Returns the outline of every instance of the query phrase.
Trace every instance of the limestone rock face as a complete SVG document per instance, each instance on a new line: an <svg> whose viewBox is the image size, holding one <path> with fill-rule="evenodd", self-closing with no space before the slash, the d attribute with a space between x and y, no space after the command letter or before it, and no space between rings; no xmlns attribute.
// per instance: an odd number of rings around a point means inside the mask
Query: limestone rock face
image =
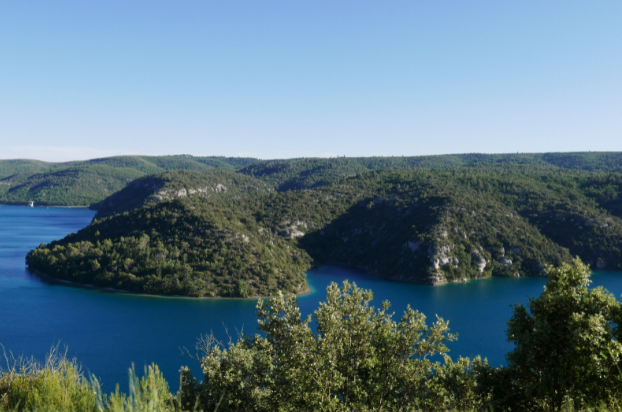
<svg viewBox="0 0 622 412"><path fill-rule="evenodd" d="M605 219L605 221L597 221L593 219L584 222L584 226L590 228L588 227L596 226L602 228L609 228L609 223L613 222L611 218L607 218L609 219Z"/></svg>
<svg viewBox="0 0 622 412"><path fill-rule="evenodd" d="M459 261L457 257L450 255L452 246L448 245L442 246L438 246L431 245L428 249L428 253L431 255L430 260L434 269L440 269L443 265L450 264L454 267L458 268Z"/></svg>
<svg viewBox="0 0 622 412"><path fill-rule="evenodd" d="M477 268L480 273L483 273L485 269L488 262L487 263L486 259L478 255L475 255L472 260L475 264Z"/></svg>
<svg viewBox="0 0 622 412"><path fill-rule="evenodd" d="M299 220L292 223L290 221L286 221L282 222L282 225L290 225L283 228L280 234L285 237L291 239L304 236L306 234L300 229L302 228L307 229L307 223Z"/></svg>
<svg viewBox="0 0 622 412"><path fill-rule="evenodd" d="M203 194L207 193L209 188L205 187L204 188L190 189L188 190L188 194L190 195L197 194L195 193Z"/></svg>
<svg viewBox="0 0 622 412"><path fill-rule="evenodd" d="M158 190L148 197L149 198L159 200L157 201L170 200L176 198L181 198L197 194L198 195L205 195L209 191L214 189L207 187L203 187L201 188L195 188L187 189L183 188L176 191Z"/></svg>
<svg viewBox="0 0 622 412"><path fill-rule="evenodd" d="M512 260L508 258L504 257L501 257L499 260L499 261L504 267L509 268L512 264Z"/></svg>
<svg viewBox="0 0 622 412"><path fill-rule="evenodd" d="M300 237L304 236L304 232L301 231L296 229L294 229L289 232L289 236L287 237L292 238Z"/></svg>

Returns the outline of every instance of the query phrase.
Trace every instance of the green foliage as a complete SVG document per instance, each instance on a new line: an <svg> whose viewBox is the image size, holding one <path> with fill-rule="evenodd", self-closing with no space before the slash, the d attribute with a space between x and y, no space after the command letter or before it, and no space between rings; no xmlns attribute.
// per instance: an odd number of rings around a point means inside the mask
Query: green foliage
<svg viewBox="0 0 622 412"><path fill-rule="evenodd" d="M70 206L87 206L100 201L121 189L136 178L149 174L159 173L168 170L207 170L224 168L233 170L248 165L258 160L249 158L170 156L151 157L145 156L118 156L114 157L62 163L48 163L29 160L0 160L0 203L17 204L24 204L32 200L41 205Z"/></svg>
<svg viewBox="0 0 622 412"><path fill-rule="evenodd" d="M61 279L140 292L194 296L240 296L239 281L247 283L249 296L275 295L278 290L293 294L306 290L301 272L312 265L335 264L360 268L372 274L400 281L435 284L496 276L544 276L544 267L571 261L572 254L599 268L622 269L622 222L614 206L622 181L619 175L540 171L518 165L492 164L461 169L369 172L324 187L276 192L257 179L227 171L196 172L178 171L142 178L104 201L94 223L77 234L30 252L26 261L32 269Z"/></svg>
<svg viewBox="0 0 622 412"><path fill-rule="evenodd" d="M5 412L121 412L182 412L178 398L171 394L167 383L157 365L146 366L144 377L138 378L132 366L129 372L129 394L120 392L118 383L114 394L103 394L98 380L94 376L87 380L75 360L70 360L58 352L56 345L47 356L43 366L33 359L12 359L6 371L0 370L0 411ZM197 411L191 407L182 411Z"/></svg>
<svg viewBox="0 0 622 412"><path fill-rule="evenodd" d="M241 173L256 177L271 184L280 191L318 187L332 184L367 171L386 170L430 170L459 169L467 167L482 169L492 168L510 170L518 167L533 172L557 172L572 170L579 170L593 172L622 172L622 153L611 152L607 153L556 153L534 154L467 154L407 157L402 156L351 158L309 158L267 161L254 163L240 170Z"/></svg>
<svg viewBox="0 0 622 412"><path fill-rule="evenodd" d="M236 289L236 295L242 298L246 298L250 295L251 291L248 284L242 280L239 280Z"/></svg>
<svg viewBox="0 0 622 412"><path fill-rule="evenodd" d="M268 193L270 190L264 182L232 171L215 170L213 171L171 171L139 178L130 183L124 188L103 200L102 202L92 205L91 208L98 210L96 218L99 218L129 211L145 205L152 205L161 200L168 200L185 197L202 198L225 198L229 199Z"/></svg>
<svg viewBox="0 0 622 412"><path fill-rule="evenodd" d="M548 239L526 218L495 197L495 193L486 196L464 182L465 174L440 171L419 171L415 172L372 172L317 191L351 201L346 211L320 230L302 238L299 244L320 262L355 266L374 274L398 280L423 283L438 283L466 279L474 279L488 276L541 275L541 268L548 263L557 264L571 259L568 251ZM511 259L512 263L508 268L500 262L505 258ZM482 174L481 179L491 179Z"/></svg>
<svg viewBox="0 0 622 412"><path fill-rule="evenodd" d="M482 386L491 392L496 406L504 409L511 408L535 410L558 410L570 399L576 407L583 407L614 399L620 399L622 384L620 332L618 328L621 319L622 307L614 296L601 287L589 289L589 269L577 258L573 264L565 264L557 268L548 267L549 280L543 293L537 298L531 298L527 308L519 304L514 305L512 318L508 322L507 339L515 344L515 349L507 355L508 367L493 370L484 366L480 372Z"/></svg>
<svg viewBox="0 0 622 412"><path fill-rule="evenodd" d="M56 345L46 357L45 363L41 364L33 359L15 359L7 364L7 371L0 370L0 411L39 411L76 412L97 411L97 396L90 383L84 376L75 360L70 360L63 354L58 352L58 348Z"/></svg>
<svg viewBox="0 0 622 412"><path fill-rule="evenodd" d="M301 250L289 247L287 240L266 230L259 230L255 221L247 218L242 209L231 207L230 202L202 198L200 202L185 197L94 221L91 225L75 234L47 246L42 245L26 257L29 267L55 278L142 293L202 297L227 296L231 297L272 295L281 290L287 293L298 293L306 291L303 269L309 266L309 257ZM246 286L240 290L240 280Z"/></svg>
<svg viewBox="0 0 622 412"><path fill-rule="evenodd" d="M13 363L6 371L0 371L0 411L132 411L171 412L194 411L400 411L495 410L618 411L622 402L622 346L619 326L622 319L622 303L602 288L589 289L589 268L577 259L573 263L547 268L549 281L540 297L530 299L528 306L515 305L513 316L508 322L508 338L516 346L507 356L509 366L494 369L479 357L472 360L460 357L454 362L448 355L445 343L456 339L442 318L429 326L424 315L408 307L399 320L394 320L387 300L378 308L371 306L374 294L346 281L341 288L333 282L327 289L326 298L312 316L302 317L295 297L286 298L282 294L267 301L259 300L256 309L259 334L239 337L238 342L220 343L211 335L202 338L197 346L202 354L195 356L201 365L204 381L197 381L187 367L180 368L180 391L174 396L156 364L146 368L144 377L140 378L130 368L130 392L103 394L96 378L86 381L75 361L69 361L54 349L43 366L31 360ZM433 361L441 355L444 362Z"/></svg>
<svg viewBox="0 0 622 412"><path fill-rule="evenodd" d="M157 365L153 364L145 369L145 374L142 378L138 379L133 366L129 372L129 395L119 392L119 387L117 384L115 392L108 396L99 397L99 402L100 410L106 409L111 412L175 412L180 410L176 404L176 400L170 392L169 386L162 374Z"/></svg>
<svg viewBox="0 0 622 412"><path fill-rule="evenodd" d="M197 384L188 371L184 371L182 392L189 394L184 400L190 405L194 400L191 395L198 397L200 407L210 411L218 405L220 411L326 410L339 411L404 410L474 408L482 406L483 398L474 392L475 381L469 374L470 361L462 358L455 364L447 357L445 367L429 358L447 351L444 342L454 340L456 336L449 333L448 323L440 318L431 326L427 325L425 316L409 307L398 322L394 321L387 301L378 310L370 305L373 298L371 291L363 290L346 281L341 289L334 283L327 288L326 299L314 313L316 331L310 326L311 316L302 319L295 298L286 299L282 295L267 302L259 301L257 308L260 335L245 337L225 347L211 338L202 341L204 355L200 360L206 381ZM483 362L478 359L474 362L479 366Z"/></svg>
<svg viewBox="0 0 622 412"><path fill-rule="evenodd" d="M0 203L23 204L31 200L43 205L84 206L99 202L111 194L123 188L128 182L145 175L158 173L168 170L187 170L202 171L214 169L241 169L242 174L256 177L281 191L326 186L371 170L433 170L472 167L482 168L501 167L508 170L517 167L527 168L533 172L545 171L554 172L573 170L605 173L622 172L622 153L548 153L544 154L508 154L500 155L472 154L408 157L383 157L319 159L315 158L266 161L251 158L175 156L123 156L62 163L49 163L31 160L0 160Z"/></svg>

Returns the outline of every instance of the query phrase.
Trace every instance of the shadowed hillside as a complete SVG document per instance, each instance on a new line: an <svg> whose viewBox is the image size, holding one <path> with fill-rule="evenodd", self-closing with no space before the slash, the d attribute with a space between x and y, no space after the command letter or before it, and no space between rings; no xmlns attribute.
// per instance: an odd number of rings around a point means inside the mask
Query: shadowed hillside
<svg viewBox="0 0 622 412"><path fill-rule="evenodd" d="M27 255L28 266L41 272L64 279L144 292L201 296L257 296L282 290L293 293L301 290L301 271L311 266L330 263L361 268L371 274L400 281L437 284L496 276L543 276L546 265L559 265L577 255L596 268L622 269L622 224L615 201L619 195L621 175L555 169L510 163L432 170L366 172L325 186L277 192L258 179L227 171L197 172L178 171L142 178L104 201L94 223L77 234L41 247ZM180 287L179 282L195 286Z"/></svg>

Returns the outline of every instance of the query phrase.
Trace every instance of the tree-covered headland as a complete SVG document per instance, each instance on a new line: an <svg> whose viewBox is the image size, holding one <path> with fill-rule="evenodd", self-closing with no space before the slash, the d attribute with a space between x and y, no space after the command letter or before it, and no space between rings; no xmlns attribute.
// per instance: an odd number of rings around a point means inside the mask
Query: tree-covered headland
<svg viewBox="0 0 622 412"><path fill-rule="evenodd" d="M38 248L27 255L29 268L59 279L144 293L175 295L245 297L274 295L280 290L286 293L301 293L307 289L302 271L316 265L333 264L355 267L384 278L409 282L440 284L497 276L544 276L544 267L571 261L571 256L579 256L594 268L619 270L622 266L622 217L619 200L622 189L621 174L553 169L548 166L523 165L515 163L480 164L442 169L370 171L338 179L332 184L278 192L264 180L232 171L173 171L141 178L98 204L99 211L91 225L77 233Z"/></svg>

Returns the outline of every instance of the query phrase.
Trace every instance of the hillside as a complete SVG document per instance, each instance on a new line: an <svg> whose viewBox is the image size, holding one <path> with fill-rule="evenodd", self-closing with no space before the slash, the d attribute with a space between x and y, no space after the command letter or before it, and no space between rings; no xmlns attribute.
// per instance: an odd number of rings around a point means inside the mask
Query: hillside
<svg viewBox="0 0 622 412"><path fill-rule="evenodd" d="M244 158L173 156L118 156L114 157L63 163L48 163L29 160L0 160L0 203L13 204L24 204L30 201L43 205L70 206L87 206L99 202L124 187L136 178L169 170L201 170L226 169L232 170L252 164L258 159Z"/></svg>
<svg viewBox="0 0 622 412"><path fill-rule="evenodd" d="M481 171L489 169L519 169L520 173L528 172L575 171L601 172L605 173L622 172L622 153L614 152L603 152L601 153L555 153L533 154L463 154L430 156L398 157L322 158L312 158L277 160L257 162L239 170L239 172L265 181L279 191L295 190L325 186L367 171L388 170L429 170L458 169L466 167L474 167Z"/></svg>
<svg viewBox="0 0 622 412"><path fill-rule="evenodd" d="M203 172L183 171L171 171L139 178L126 185L124 188L110 196L101 202L91 206L92 209L99 210L95 218L99 218L132 210L147 204L154 204L160 201L188 197L210 198L214 197L231 199L237 197L267 193L271 190L264 182L251 177L225 170L216 170Z"/></svg>
<svg viewBox="0 0 622 412"><path fill-rule="evenodd" d="M31 252L26 260L30 267L54 277L145 292L199 296L236 296L236 282L244 281L248 297L270 294L281 288L290 293L302 290L300 271L313 265L334 264L356 267L385 278L416 283L439 284L495 276L542 276L547 265L559 265L577 255L596 268L622 269L622 222L616 200L621 192L621 175L553 170L513 165L495 165L433 170L368 172L318 188L272 192L258 180L230 172L189 173L173 172L143 179L106 200L103 205L119 202L121 214L96 219L93 224L79 233ZM154 252L143 255L141 242L158 251L161 261L148 261ZM209 187L209 196L199 195L188 196L190 188ZM231 179L226 194L213 189L224 179ZM177 286L179 273L195 286L184 289ZM182 196L167 196L180 190L186 193ZM267 273L279 273L276 283ZM195 278L216 286L204 287ZM125 265L126 260L143 263Z"/></svg>
<svg viewBox="0 0 622 412"><path fill-rule="evenodd" d="M256 223L246 218L242 210L220 200L204 199L200 202L187 198L180 198L137 209L131 212L94 221L90 226L58 242L53 242L47 247L41 246L27 256L28 266L55 278L142 293L193 296L220 296L241 297L276 294L278 290L288 293L299 293L307 290L302 270L309 266L309 258L305 253L289 245L286 239L258 229Z"/></svg>
<svg viewBox="0 0 622 412"><path fill-rule="evenodd" d="M0 203L15 204L24 204L31 200L40 205L86 206L100 202L138 177L175 170L206 171L216 169L238 170L242 174L262 180L273 189L283 191L326 186L368 171L385 170L431 170L477 168L482 171L491 168L527 168L531 173L580 171L595 173L622 173L622 153L614 152L595 153L494 154L466 154L406 157L314 158L261 161L253 158L174 156L123 156L62 163L50 163L31 160L0 160Z"/></svg>

